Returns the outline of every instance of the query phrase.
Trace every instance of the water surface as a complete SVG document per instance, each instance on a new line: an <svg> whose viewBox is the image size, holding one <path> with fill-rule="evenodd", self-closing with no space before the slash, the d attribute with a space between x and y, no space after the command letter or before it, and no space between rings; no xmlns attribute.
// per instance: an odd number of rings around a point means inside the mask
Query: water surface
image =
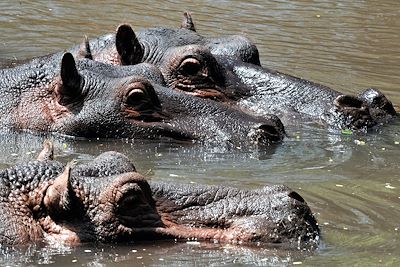
<svg viewBox="0 0 400 267"><path fill-rule="evenodd" d="M233 185L237 187L258 188L268 183L283 183L298 191L310 205L321 226L323 238L320 248L313 252L296 251L260 246L253 247L202 242L156 242L115 245L85 245L78 247L33 247L26 250L2 249L0 253L0 265L18 265L29 266L43 264L62 266L78 265L91 266L219 266L225 264L234 265L285 266L294 264L336 266L396 266L400 264L400 144L400 123L396 122L365 135L328 134L323 130L306 126L288 129L289 136L283 144L269 149L241 149L231 150L172 142L159 143L152 141L128 140L75 140L52 136L56 146L56 155L59 160L66 162L74 158L84 162L107 150L116 150L127 154L134 162L140 172L146 174L150 179L174 182ZM257 44L263 65L278 70L327 85L344 92L355 94L364 88L375 87L380 89L396 104L400 104L400 47L400 2L394 0L372 1L260 1L148 1L145 5L140 1L37 1L0 2L0 59L21 59L63 50L80 42L84 33L91 38L114 31L119 23L129 23L136 29L158 26L178 27L184 10L191 10L198 32L207 36L245 34ZM40 149L44 137L24 134L0 133L0 167L6 167L18 162L33 158Z"/></svg>

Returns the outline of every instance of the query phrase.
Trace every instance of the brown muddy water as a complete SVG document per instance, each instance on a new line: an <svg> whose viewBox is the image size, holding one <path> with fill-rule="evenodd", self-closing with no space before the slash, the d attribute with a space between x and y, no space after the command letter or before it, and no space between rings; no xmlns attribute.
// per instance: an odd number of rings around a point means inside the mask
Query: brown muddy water
<svg viewBox="0 0 400 267"><path fill-rule="evenodd" d="M267 149L243 149L231 150L178 143L129 140L74 140L54 136L57 159L66 162L74 158L85 161L106 150L116 150L127 154L135 163L140 172L145 173L150 179L177 182L232 185L237 187L258 188L268 183L283 183L297 190L306 200L316 215L322 230L322 243L316 251L298 251L272 247L171 241L110 245L84 245L76 247L30 247L26 249L0 249L0 266L23 266L49 265L64 266L280 266L400 266L400 123L399 119L391 125L365 135L345 135L332 133L306 126L287 129L289 136L281 145ZM52 1L39 0L35 1L0 1L0 59L22 59L62 50L81 42L84 33L92 38L115 30L118 24L128 22L136 29L155 26L174 27L179 26L183 10L191 10L199 33L208 36L245 34L257 43L263 65L310 80L316 81L347 93L356 93L367 87L379 87L395 104L400 105L400 2L396 0L314 1L257 0L249 1L148 1L144 4L140 1ZM33 158L45 137L26 134L2 133L0 137L0 167L4 168L17 162Z"/></svg>

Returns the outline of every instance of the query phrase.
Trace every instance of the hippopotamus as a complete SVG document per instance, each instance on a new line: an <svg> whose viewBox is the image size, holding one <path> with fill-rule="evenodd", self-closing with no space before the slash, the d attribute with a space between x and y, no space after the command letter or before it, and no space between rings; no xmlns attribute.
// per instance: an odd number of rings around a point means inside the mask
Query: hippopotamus
<svg viewBox="0 0 400 267"><path fill-rule="evenodd" d="M245 87L250 89L250 96L243 97L237 102L239 106L253 110L257 114L274 114L281 118L284 123L289 124L304 122L314 122L320 124L327 125L329 129L351 130L366 131L373 126L385 124L397 115L392 103L388 100L384 94L377 89L373 88L368 88L356 96L344 94L337 91L326 86L289 75L263 67L247 63L237 63L237 61L219 57L218 61L227 74L229 72L229 78L224 80L232 80L232 76L238 79L235 84L244 84ZM233 95L237 92L241 93L241 90L234 89ZM223 93L224 96L233 92Z"/></svg>
<svg viewBox="0 0 400 267"><path fill-rule="evenodd" d="M194 44L206 47L215 55L221 55L237 59L241 61L260 65L259 54L257 47L249 38L239 35L216 37L204 37L196 32L190 13L185 12L181 28L176 28L172 29L166 28L151 28L140 31L136 35L129 24L124 24L120 25L115 33L107 34L103 36L93 39L88 42L86 35L83 44L72 47L68 50L75 56L88 57L100 62L118 65L131 65L143 62L154 63L156 64L163 60L163 56L169 48L177 47Z"/></svg>
<svg viewBox="0 0 400 267"><path fill-rule="evenodd" d="M136 35L129 25L125 24L118 27L116 34L111 34L92 40L86 45L90 50L90 57L98 61L119 65L136 64L140 62L147 62L155 65L160 68L169 87L189 94L237 105L261 115L266 114L274 114L281 118L285 124L294 124L306 122L311 122L326 126L332 129L352 129L363 130L388 121L396 115L393 105L378 89L370 88L356 96L343 94L326 86L289 75L260 66L258 50L254 44L248 38L238 36L222 38L204 38L194 30L192 20L186 17L183 28L177 29L153 28L140 31ZM77 47L71 50L77 51Z"/></svg>
<svg viewBox="0 0 400 267"><path fill-rule="evenodd" d="M150 82L141 75L130 74L118 77L104 76L113 66L104 64L98 69L92 66L83 59L77 62L70 53L57 53L52 55L38 58L12 68L0 70L0 93L3 100L0 106L0 127L18 130L27 130L37 132L52 132L66 135L83 137L126 138L139 138L151 139L167 137L177 140L198 140L202 142L227 143L239 146L243 143L265 144L282 140L284 133L283 125L278 118L273 116L268 119L250 115L233 108L229 108L223 105L186 96L177 97L173 94L163 93L163 106L169 105L168 112L164 109L154 88L159 92L172 90Z"/></svg>
<svg viewBox="0 0 400 267"><path fill-rule="evenodd" d="M15 246L43 242L51 244L63 243L67 245L74 245L85 242L103 242L108 243L163 239L186 239L208 240L222 242L294 245L296 248L311 245L317 247L320 234L318 224L309 207L300 195L283 185L268 185L259 189L251 190L222 186L170 183L155 181L148 181L137 172L132 162L123 154L111 151L103 153L91 161L78 164L70 162L66 165L53 159L52 143L46 140L44 148L35 161L24 162L0 171L0 203L1 207L0 244Z"/></svg>
<svg viewBox="0 0 400 267"><path fill-rule="evenodd" d="M168 41L164 41L164 36L148 35L147 39L155 38L159 47L154 52L158 55L155 60L153 56L142 57L142 61L153 63L160 68L170 88L186 92L192 95L237 103L241 107L250 109L258 114L274 114L283 119L285 124L295 123L299 121L311 121L327 125L334 128L345 129L365 129L390 120L396 113L391 102L377 89L369 88L357 96L345 95L326 86L269 69L250 62L245 62L235 57L218 54L213 54L211 48L196 44L169 47ZM126 25L122 25L118 29L115 42L119 44L118 38L122 39L120 32L130 32ZM124 53L124 49L118 48L117 53ZM165 52L160 56L163 45Z"/></svg>

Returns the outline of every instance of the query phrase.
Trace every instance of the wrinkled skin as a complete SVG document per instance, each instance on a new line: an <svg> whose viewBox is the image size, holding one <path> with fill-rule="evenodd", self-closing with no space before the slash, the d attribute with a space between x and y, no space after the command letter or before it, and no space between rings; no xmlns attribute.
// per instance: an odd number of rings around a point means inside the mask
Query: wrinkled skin
<svg viewBox="0 0 400 267"><path fill-rule="evenodd" d="M241 106L248 108L259 114L269 113L278 115L285 123L295 123L299 121L312 121L327 125L332 128L361 130L365 130L376 125L386 123L396 116L396 112L392 104L379 90L371 88L367 89L357 96L345 95L328 87L312 82L275 71L252 64L242 63L232 60L228 60L220 57L218 61L230 78L224 79L227 81L237 78L236 83L242 83L252 92L250 97L245 97L237 103Z"/></svg>
<svg viewBox="0 0 400 267"><path fill-rule="evenodd" d="M105 152L90 162L74 166L70 164L66 166L45 156L53 153L41 152L40 160L25 163L0 171L0 203L1 207L0 240L1 245L24 245L35 242L64 243L72 245L84 242L117 242L144 239L178 239L195 238L203 240L214 240L222 242L255 242L292 244L296 247L306 245L318 245L319 231L317 223L305 201L295 192L284 186L277 185L267 186L258 190L245 190L221 186L170 184L155 181L149 182L136 172L133 164L122 154L115 152ZM44 150L52 149L47 146Z"/></svg>
<svg viewBox="0 0 400 267"><path fill-rule="evenodd" d="M358 129L365 130L375 125L389 121L396 113L391 102L378 90L370 88L366 90L358 96L345 95L328 87L262 67L257 64L245 62L238 56L229 56L222 54L215 54L210 48L197 44L185 45L170 47L166 37L160 34L157 40L151 42L160 46L156 51L157 59L147 55L143 56L142 61L153 63L160 68L169 87L193 95L225 102L238 103L240 107L244 107L260 114L274 114L282 118L284 123L291 124L300 121L313 121L333 128L346 129ZM121 25L116 36L116 44L122 43L120 31L127 35L129 31L125 25ZM121 54L127 51L119 47L117 51ZM158 52L164 46L168 46L163 53ZM153 35L148 39L153 40ZM130 37L135 35L131 32Z"/></svg>
<svg viewBox="0 0 400 267"><path fill-rule="evenodd" d="M166 137L181 140L198 140L202 142L219 143L224 142L238 146L244 143L268 144L283 139L284 131L281 122L275 117L268 119L251 116L234 109L228 109L216 103L196 99L190 100L187 96L176 97L169 92L163 95L163 104L170 105L168 111L163 109L152 84L142 76L144 71L117 76L105 75L112 71L113 66L82 59L77 65L70 53L62 55L57 54L32 60L28 63L12 68L0 70L0 93L3 99L0 109L0 126L17 130L29 130L39 132L54 132L73 136L86 137L141 138L150 139ZM156 85L158 92L168 91Z"/></svg>
<svg viewBox="0 0 400 267"><path fill-rule="evenodd" d="M2 100L0 107L0 126L16 130L28 130L38 132L54 132L73 136L92 137L111 137L150 138L167 137L187 139L194 138L188 134L180 132L163 122L164 118L158 98L149 82L139 77L130 76L116 79L109 78L105 80L101 75L88 71L78 71L74 60L71 54L67 53L63 55L55 55L36 59L28 63L12 68L0 70L0 92ZM137 91L144 95L138 102L135 98Z"/></svg>
<svg viewBox="0 0 400 267"><path fill-rule="evenodd" d="M130 26L125 24L119 26L116 33L105 35L89 41L85 40L81 45L71 48L70 51L74 56L90 58L100 62L116 65L131 65L143 62L158 64L162 61L164 56L168 51L171 48L194 44L199 45L208 49L215 55L219 55L254 64L260 65L258 49L250 39L241 35L237 35L214 38L208 38L201 35L196 32L194 24L189 13L185 12L181 27L176 29L162 28L154 28L144 29L135 34Z"/></svg>
<svg viewBox="0 0 400 267"><path fill-rule="evenodd" d="M160 68L169 87L192 95L230 103L237 103L240 107L248 109L261 115L274 114L280 117L285 124L296 124L300 122L312 122L327 126L334 129L344 129L365 130L376 125L388 122L396 113L390 101L377 89L367 89L358 96L345 95L328 87L265 68L260 66L257 48L251 41L244 37L239 36L215 39L202 37L194 31L193 21L185 16L182 29L167 29L159 28L143 30L136 35L129 25L120 25L115 36L109 35L90 41L91 56L94 60L119 65L136 64L140 62L146 62L154 64Z"/></svg>
<svg viewBox="0 0 400 267"><path fill-rule="evenodd" d="M111 77L124 77L128 75L141 76L151 81L163 108L163 113L167 116L173 118L169 121L171 126L181 129L186 132L190 132L194 135L201 139L209 139L231 144L238 145L245 144L249 141L256 144L269 144L273 142L281 141L285 133L283 125L277 116L267 114L262 117L255 117L239 110L208 99L203 99L193 96L176 92L165 87L165 82L162 74L158 68L151 64L143 63L135 65L125 66L113 66L90 60L82 60L79 68L93 70L100 74Z"/></svg>

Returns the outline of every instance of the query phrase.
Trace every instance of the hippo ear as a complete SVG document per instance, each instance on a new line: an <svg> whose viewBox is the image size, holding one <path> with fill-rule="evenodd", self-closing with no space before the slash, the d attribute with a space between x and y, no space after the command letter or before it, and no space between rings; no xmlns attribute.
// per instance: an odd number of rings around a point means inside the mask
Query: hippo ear
<svg viewBox="0 0 400 267"><path fill-rule="evenodd" d="M58 87L57 92L60 103L64 105L70 103L72 99L76 99L81 93L81 82L82 78L77 69L75 61L71 53L65 53L63 56L61 66L61 75L62 85Z"/></svg>
<svg viewBox="0 0 400 267"><path fill-rule="evenodd" d="M52 141L49 140L45 140L43 143L43 149L39 154L37 158L38 161L53 160L54 152L54 147Z"/></svg>
<svg viewBox="0 0 400 267"><path fill-rule="evenodd" d="M88 59L93 60L93 58L90 47L89 41L87 36L85 34L84 39L79 49L77 58L84 58Z"/></svg>
<svg viewBox="0 0 400 267"><path fill-rule="evenodd" d="M181 24L181 28L189 30L196 32L196 29L190 13L186 11L183 15L183 19Z"/></svg>
<svg viewBox="0 0 400 267"><path fill-rule="evenodd" d="M69 211L71 207L71 200L73 191L72 186L70 181L71 169L72 164L70 162L65 168L64 172L55 179L52 185L49 186L46 192L43 203L46 208L49 212L51 214L57 215L63 212Z"/></svg>
<svg viewBox="0 0 400 267"><path fill-rule="evenodd" d="M144 52L143 49L130 25L124 24L118 27L116 35L116 48L122 65L133 65L141 62L143 57Z"/></svg>

